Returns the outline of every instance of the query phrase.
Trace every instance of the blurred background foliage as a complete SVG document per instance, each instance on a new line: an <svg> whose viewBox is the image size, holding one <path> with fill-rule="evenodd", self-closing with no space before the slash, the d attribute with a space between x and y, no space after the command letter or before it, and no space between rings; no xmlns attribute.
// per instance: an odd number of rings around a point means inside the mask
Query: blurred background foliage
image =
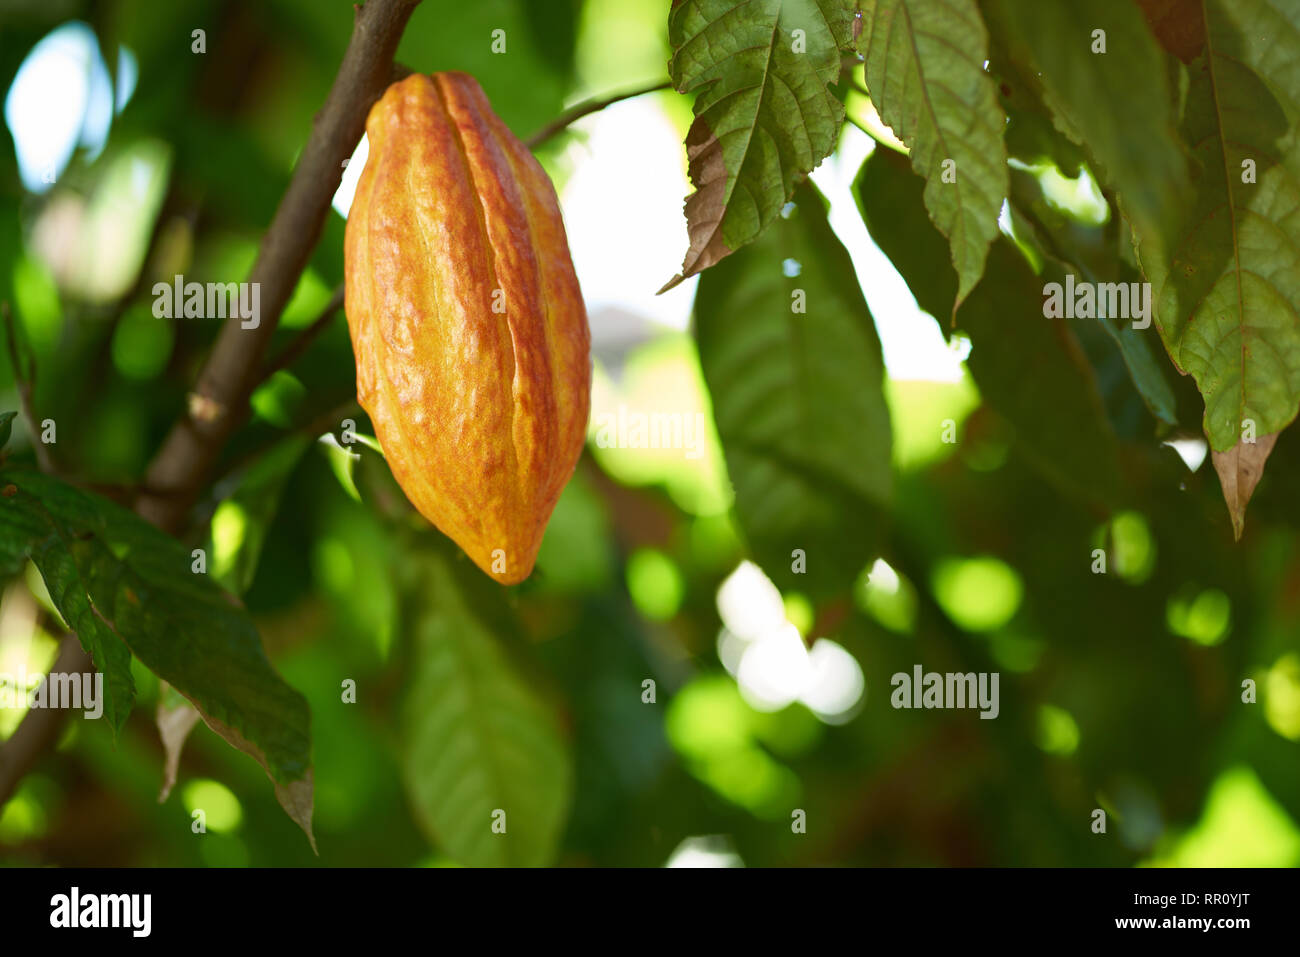
<svg viewBox="0 0 1300 957"><path fill-rule="evenodd" d="M926 376L905 360L943 337L908 297L878 298L897 277L866 237L839 225L858 213L848 187L871 143L852 126L819 183L860 274L883 343L894 491L874 561L835 572L851 589L776 588L798 577L748 562L695 342L685 327L694 282L655 301L653 274L616 272L628 260L668 278L686 240L680 215L689 102L667 93L608 111L539 151L560 190L592 319L596 360L593 413L630 409L703 416L697 449L605 448L595 437L551 520L534 577L510 594L470 579L463 592L513 619L502 646L526 686L554 711L572 763L554 861L574 865L748 864L939 865L1300 864L1300 561L1293 496L1300 450L1284 435L1252 503L1246 539L1237 546L1196 429L1201 406L1189 382L1172 382L1179 429L1158 429L1103 337L1080 330L1120 446L1125 491L1112 511L1044 474L1029 441L981 400L958 346L943 374ZM237 281L245 276L349 38L352 6L342 0L5 0L0 5L0 87L7 91L0 161L0 299L11 302L37 359L36 409L59 424L53 454L61 469L109 489L136 480L183 403L218 323L154 318L149 293L156 280ZM318 859L279 808L260 768L200 726L186 747L174 796L157 803L163 752L151 717L159 683L138 667L139 706L116 743L103 722L71 720L58 747L0 813L0 862L79 865L442 865L457 858L404 777L403 723L421 716L410 695L421 584L478 575L435 534L412 529L373 453L356 458L315 436L334 427L354 394L351 352L341 316L300 360L258 391L254 420L231 447L191 539L210 544L214 574L245 599L276 667L312 703ZM668 52L663 0L425 0L407 28L398 59L415 70L460 69L476 75L501 116L521 135L542 127L572 102L663 78ZM1001 715L892 709L890 676L920 663L929 671L1000 671ZM60 636L37 575L3 583L0 673L48 669ZM1106 206L1078 169L1041 164L1039 205L1094 244L1105 241ZM278 332L277 348L314 319L342 277L343 216L334 214ZM669 159L666 193L628 165L603 180L588 172L628 151ZM3 408L18 408L8 361L0 374ZM639 191L665 207L654 222L636 212ZM22 709L0 709L0 738L18 726ZM928 338L898 339L898 324L924 324ZM190 832L191 809L205 809L208 834ZM1108 811L1108 833L1091 832L1093 808ZM492 30L506 30L507 53L491 53ZM357 682L357 704L340 701L344 680ZM1096 548L1107 554L1107 575L1092 573ZM793 810L806 811L807 833L792 831ZM192 53L193 31L204 30L206 53ZM609 290L620 283L640 290L623 301ZM1257 701L1242 702L1244 680L1256 682Z"/></svg>

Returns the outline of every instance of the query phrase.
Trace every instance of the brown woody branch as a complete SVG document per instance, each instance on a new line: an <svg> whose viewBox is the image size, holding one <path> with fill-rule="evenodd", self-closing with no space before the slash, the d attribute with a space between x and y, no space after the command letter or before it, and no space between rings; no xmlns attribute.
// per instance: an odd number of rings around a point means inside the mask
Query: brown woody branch
<svg viewBox="0 0 1300 957"><path fill-rule="evenodd" d="M167 437L148 470L145 485L164 494L144 493L136 503L138 513L171 533L182 529L189 511L209 477L222 448L247 415L247 401L260 376L265 352L283 311L317 241L345 163L361 138L369 108L388 86L394 74L394 54L406 24L419 0L370 0L357 10L353 35L323 109L319 113L288 188L261 245L249 281L260 284L261 315L257 327L245 329L239 319L227 320L192 392L188 408Z"/></svg>
<svg viewBox="0 0 1300 957"><path fill-rule="evenodd" d="M392 59L406 25L419 0L370 0L356 10L353 33L333 84L259 250L249 281L260 284L261 315L257 327L244 330L238 317L227 320L192 392L189 406L172 429L150 465L135 507L138 514L173 535L183 531L190 510L208 479L223 447L247 414L247 402L262 373L265 352L282 313L317 242L346 161L361 138L369 109L395 77L407 72ZM0 748L0 807L6 802L25 773L55 743L67 711L55 709L30 710L13 734ZM61 644L55 672L85 672L93 666L75 638L70 636Z"/></svg>

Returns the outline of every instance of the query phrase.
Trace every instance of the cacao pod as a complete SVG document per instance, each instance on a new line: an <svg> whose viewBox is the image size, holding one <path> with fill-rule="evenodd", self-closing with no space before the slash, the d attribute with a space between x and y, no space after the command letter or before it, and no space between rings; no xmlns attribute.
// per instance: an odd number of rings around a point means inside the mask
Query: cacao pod
<svg viewBox="0 0 1300 957"><path fill-rule="evenodd" d="M393 475L415 508L461 547L480 568L502 583L516 583L531 574L547 521L582 452L589 410L591 371L589 328L554 188L538 162L492 110L477 81L462 72L410 76L390 86L366 118L369 152L347 220L345 239L345 308L356 361L358 402L369 414Z"/></svg>

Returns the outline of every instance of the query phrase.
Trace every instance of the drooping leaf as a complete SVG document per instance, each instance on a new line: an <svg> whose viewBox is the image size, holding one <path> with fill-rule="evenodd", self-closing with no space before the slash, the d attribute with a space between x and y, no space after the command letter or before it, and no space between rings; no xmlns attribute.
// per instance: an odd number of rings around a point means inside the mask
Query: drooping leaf
<svg viewBox="0 0 1300 957"><path fill-rule="evenodd" d="M843 105L827 87L837 81L841 68L840 50L850 45L853 13L851 0L674 0L669 17L669 38L673 53L668 69L678 93L698 92L694 107L695 118L686 139L690 178L696 189L685 205L690 244L680 273L665 285L661 292L702 271L754 239L776 218L800 178L812 170L833 150L844 115Z"/></svg>
<svg viewBox="0 0 1300 957"><path fill-rule="evenodd" d="M932 221L950 241L950 259L959 277L956 299L942 315L953 313L980 278L991 242L998 236L998 218L1008 185L1003 129L1006 121L993 80L983 67L988 57L988 35L974 0L868 0L863 4L864 28L857 47L865 56L866 85L883 119L910 148L913 168L926 179L925 204Z"/></svg>
<svg viewBox="0 0 1300 957"><path fill-rule="evenodd" d="M924 229L914 229L918 211L924 214L924 180L910 171L906 162L884 151L876 151L863 166L855 179L854 194L865 223L874 241L908 283L919 307L938 319L946 315L956 295L957 276L949 264L945 239L933 225L922 219L920 224Z"/></svg>
<svg viewBox="0 0 1300 957"><path fill-rule="evenodd" d="M1235 534L1242 534L1245 507L1275 435L1294 419L1300 406L1300 171L1300 69L1300 3L1295 0L1211 0L1205 4L1206 52L1192 68L1184 113L1183 136L1193 149L1195 172L1189 217L1181 228L1164 232L1135 225L1140 263L1153 288L1155 319L1170 355L1180 370L1193 376L1205 401L1204 429L1223 482ZM1258 443L1257 449L1239 451L1242 444Z"/></svg>
<svg viewBox="0 0 1300 957"><path fill-rule="evenodd" d="M1278 436L1274 433L1257 438L1253 443L1240 442L1225 452L1217 450L1212 450L1212 457L1233 524L1235 538L1239 540L1244 529L1244 517L1246 508L1261 477L1267 460L1272 451Z"/></svg>
<svg viewBox="0 0 1300 957"><path fill-rule="evenodd" d="M155 719L164 751L164 765L163 780L158 799L160 803L164 803L174 787L179 772L179 764L185 741L201 717L197 709L168 683L164 681L160 683L158 704L156 708Z"/></svg>
<svg viewBox="0 0 1300 957"><path fill-rule="evenodd" d="M206 550L211 559L209 573L232 594L243 595L252 584L268 528L275 515L284 484L311 440L294 436L288 438L238 477L233 492L218 505L211 522ZM168 797L175 783L185 742L201 715L188 700L164 681L154 719L164 748L164 778L159 797L160 804Z"/></svg>
<svg viewBox="0 0 1300 957"><path fill-rule="evenodd" d="M779 586L827 595L846 588L875 554L882 527L882 511L892 492L890 424L882 393L882 360L874 326L848 254L827 223L825 199L809 184L795 192L795 208L751 247L714 268L702 278L695 305L695 325L700 357L735 494L738 520L755 558ZM794 551L802 550L807 571L793 572Z"/></svg>
<svg viewBox="0 0 1300 957"><path fill-rule="evenodd" d="M499 642L515 626L503 606L504 590L478 575L459 575L451 559L429 548L409 552L405 622L411 643L411 674L403 709L403 773L418 824L456 861L473 866L538 866L550 863L562 830L572 791L571 758L552 711L517 671Z"/></svg>
<svg viewBox="0 0 1300 957"><path fill-rule="evenodd" d="M984 278L958 314L957 323L971 337L972 351L967 363L983 397L1012 423L1027 455L1060 486L1087 500L1113 505L1119 496L1120 476L1116 443L1100 398L1095 378L1069 324L1091 320L1050 319L1043 315L1043 285L1064 280L1064 274L1051 262L1037 276L1008 239L994 246Z"/></svg>
<svg viewBox="0 0 1300 957"><path fill-rule="evenodd" d="M1176 133L1176 118L1164 56L1132 0L1090 0L1086 3L1033 0L981 0L998 61L1008 60L1027 68L1022 75L1039 83L1042 100L1052 109L1056 125L1093 158L1092 166L1103 182L1119 192L1121 208L1134 222L1158 229L1178 221L1188 181L1187 162Z"/></svg>
<svg viewBox="0 0 1300 957"><path fill-rule="evenodd" d="M957 325L969 335L972 345L968 365L985 401L1015 426L1018 444L1028 459L1061 488L1081 499L1111 503L1118 495L1119 475L1116 447L1095 380L1069 324L1093 320L1048 319L1043 313L1043 285L1063 279L1053 263L1037 276L1010 240L1000 239L992 248L984 276L957 314ZM942 256L945 240L926 218L922 200L922 181L891 155L881 152L869 159L854 186L872 237L903 276L923 309L946 308L957 278Z"/></svg>
<svg viewBox="0 0 1300 957"><path fill-rule="evenodd" d="M237 601L205 575L192 573L192 555L182 544L120 506L35 471L16 467L0 469L0 565L11 567L16 559L29 556L39 569L55 605L106 676L107 713L119 727L131 701L130 658L132 654L196 705L208 726L259 762L271 777L282 805L311 838L311 781L309 715L305 699L281 680L267 659L254 625Z"/></svg>
<svg viewBox="0 0 1300 957"><path fill-rule="evenodd" d="M1132 288L1143 280L1140 274L1120 256L1113 220L1104 227L1086 228L1051 210L1036 179L1022 170L1012 174L1010 205L1011 220L1018 239L1032 242L1042 255L1056 260L1060 268L1074 273L1079 280L1094 283L1122 282ZM1167 364L1157 341L1158 333L1152 324L1140 329L1134 326L1135 319L1097 315L1095 321L1117 347L1132 384L1151 415L1166 425L1177 425L1176 400L1166 374Z"/></svg>
<svg viewBox="0 0 1300 957"><path fill-rule="evenodd" d="M1056 128L1048 115L1028 110L1015 110L1008 107L1008 123L1006 131L1006 145L1009 156L1031 166L1047 161L1052 162L1063 174L1072 178L1077 177L1084 160L1082 151Z"/></svg>
<svg viewBox="0 0 1300 957"><path fill-rule="evenodd" d="M1152 349L1150 338L1133 326L1132 322L1110 318L1098 318L1098 323L1117 345L1131 379L1151 414L1165 425L1177 425L1176 399L1165 373L1165 360ZM1124 276L1124 281L1138 282L1141 278Z"/></svg>
<svg viewBox="0 0 1300 957"><path fill-rule="evenodd" d="M1042 102L1040 85L1029 77L1022 66L1002 56L990 61L990 70L998 80L999 101L1008 119L1004 137L1008 157L1028 166L1051 162L1067 177L1076 178L1086 161L1082 148L1067 137L1055 124L1051 110Z"/></svg>

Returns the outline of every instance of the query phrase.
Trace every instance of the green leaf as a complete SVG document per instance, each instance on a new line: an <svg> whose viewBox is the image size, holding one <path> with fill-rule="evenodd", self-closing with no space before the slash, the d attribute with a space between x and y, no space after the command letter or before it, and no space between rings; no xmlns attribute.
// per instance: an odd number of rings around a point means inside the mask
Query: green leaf
<svg viewBox="0 0 1300 957"><path fill-rule="evenodd" d="M290 436L248 468L238 479L233 492L223 499L215 510L209 528L208 551L211 560L209 572L221 585L234 594L243 595L253 582L267 531L276 514L284 486L303 453L313 443L309 437Z"/></svg>
<svg viewBox="0 0 1300 957"><path fill-rule="evenodd" d="M12 423L17 414L14 410L8 412L0 413L0 449L3 449L11 437Z"/></svg>
<svg viewBox="0 0 1300 957"><path fill-rule="evenodd" d="M311 789L309 714L305 699L280 679L265 656L256 629L238 602L205 575L191 573L191 554L181 543L111 502L29 469L7 468L0 471L0 567L29 556L40 571L54 603L106 677L106 692L112 704L111 719L120 727L131 701L130 653L187 697L200 711L206 723L236 747L253 756L267 771L286 810L311 838Z"/></svg>
<svg viewBox="0 0 1300 957"><path fill-rule="evenodd" d="M910 148L913 168L926 179L925 205L933 222L951 242L950 258L959 278L955 301L939 315L945 318L958 307L981 277L990 244L999 236L998 217L1009 186L1003 132L1006 121L993 80L983 67L988 57L988 35L974 0L867 0L862 5L865 23L858 45L865 57L866 84L882 118Z"/></svg>
<svg viewBox="0 0 1300 957"><path fill-rule="evenodd" d="M711 394L716 423L735 490L737 515L754 557L779 586L817 595L843 591L876 553L882 529L882 512L892 493L890 421L882 392L883 367L875 329L849 256L827 223L825 199L809 184L795 194L795 209L748 249L714 268L702 278L695 303L695 328L703 371ZM793 551L802 549L807 565L805 574L792 571Z"/></svg>
<svg viewBox="0 0 1300 957"><path fill-rule="evenodd" d="M1101 180L1119 192L1122 210L1135 222L1158 229L1178 221L1188 181L1187 161L1176 133L1176 121L1164 55L1132 0L1090 0L1086 3L1033 0L984 0L983 5L998 59L1022 64L1024 77L1037 75L1041 97L1053 112L1057 126L1091 155ZM1105 52L1092 52L1100 42L1094 31L1104 31Z"/></svg>
<svg viewBox="0 0 1300 957"><path fill-rule="evenodd" d="M1190 214L1184 227L1165 232L1135 224L1141 266L1152 286L1155 319L1174 364L1194 377L1205 402L1204 430L1213 451L1237 536L1242 532L1245 508L1276 434L1294 419L1300 406L1300 176L1300 78L1296 51L1300 49L1300 4L1294 0L1237 0L1205 4L1206 55L1191 68L1182 135L1192 145L1195 168ZM1247 160L1255 166L1254 182L1243 182Z"/></svg>
<svg viewBox="0 0 1300 957"><path fill-rule="evenodd" d="M918 222L918 213L923 211L924 180L910 172L906 161L888 151L876 150L859 171L854 184L854 194L865 224L874 241L908 283L918 304L924 311L937 318L945 317L956 295L957 276L948 264L947 245L941 233L923 218Z"/></svg>
<svg viewBox="0 0 1300 957"><path fill-rule="evenodd" d="M1086 228L1052 211L1036 179L1023 171L1013 173L1010 203L1011 220L1018 239L1031 241L1041 255L1054 259L1061 268L1075 273L1081 280L1092 283L1111 282L1138 283L1143 277L1119 255L1113 221L1104 228ZM1166 374L1167 367L1159 349L1151 344L1159 335L1153 328L1139 330L1127 319L1097 316L1094 320L1118 348L1130 380L1150 413L1165 425L1177 425L1176 400Z"/></svg>
<svg viewBox="0 0 1300 957"><path fill-rule="evenodd" d="M1008 157L1028 166L1050 162L1069 178L1077 178L1086 158L1081 148L1057 128L1050 110L1042 101L1038 84L1030 80L1019 65L1004 59L991 61L990 70L999 80L999 100L1007 116L1007 124L1004 137Z"/></svg>
<svg viewBox="0 0 1300 957"><path fill-rule="evenodd" d="M566 817L572 789L571 757L550 708L517 672L499 642L517 627L503 606L504 591L463 562L460 576L453 560L428 546L408 553L406 626L411 644L410 680L403 709L403 772L418 823L455 861L472 866L541 866L552 860Z"/></svg>
<svg viewBox="0 0 1300 957"><path fill-rule="evenodd" d="M1167 367L1151 346L1151 340L1129 322L1110 319L1097 319L1099 324L1118 346L1130 378L1151 414L1166 425L1174 426L1178 424L1176 413L1176 400L1165 373ZM1131 279L1126 276L1123 281L1130 282L1140 281L1135 274Z"/></svg>
<svg viewBox="0 0 1300 957"><path fill-rule="evenodd" d="M1064 283L1064 273L1052 262L1037 276L1008 239L993 247L985 277L958 314L958 325L968 333L973 346L967 363L984 398L1014 425L1027 457L1060 486L1080 498L1114 505L1119 497L1120 476L1116 443L1099 395L1095 378L1069 325L1073 320L1044 318L1042 287L1048 283Z"/></svg>
<svg viewBox="0 0 1300 957"><path fill-rule="evenodd" d="M32 497L29 483L18 470L7 470L0 474L0 483L13 484L15 491L0 502L0 537L7 551L20 549L35 564L57 609L77 636L96 667L104 675L103 712L116 736L124 725L134 701L135 689L131 673L131 651L111 622L116 559L104 542L63 521L61 516L46 510L42 502Z"/></svg>
<svg viewBox="0 0 1300 957"><path fill-rule="evenodd" d="M800 178L816 167L835 147L845 108L827 87L837 81L841 67L840 50L851 45L852 6L849 0L675 0L669 16L670 74L678 93L699 92L694 105L695 118L686 139L690 178L696 189L685 204L690 245L680 274L668 282L661 292L704 270L753 240L774 221Z"/></svg>
<svg viewBox="0 0 1300 957"><path fill-rule="evenodd" d="M1118 496L1119 474L1116 446L1092 372L1068 323L1078 320L1047 319L1043 313L1043 285L1064 280L1054 263L1037 276L1011 241L1003 238L991 250L984 277L957 314L958 325L970 336L972 347L967 363L985 401L1015 426L1020 451L1060 488L1081 499L1111 503ZM901 273L924 310L929 311L950 302L957 278L941 256L945 239L926 221L922 201L922 182L892 155L881 150L868 161L854 185L873 239Z"/></svg>

